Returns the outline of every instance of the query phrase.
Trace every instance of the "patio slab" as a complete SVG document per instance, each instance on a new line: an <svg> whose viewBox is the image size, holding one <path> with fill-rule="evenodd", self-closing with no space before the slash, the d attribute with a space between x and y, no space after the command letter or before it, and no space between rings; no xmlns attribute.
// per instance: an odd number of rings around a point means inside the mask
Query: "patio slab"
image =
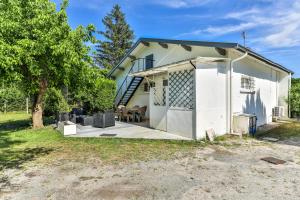
<svg viewBox="0 0 300 200"><path fill-rule="evenodd" d="M127 123L116 121L116 125L114 127L102 128L97 128L90 126L85 126L77 125L77 134L75 135L67 136L70 137L107 137L108 135L112 135L112 137L117 138L125 138L146 139L153 139L180 140L190 140L192 139L173 134L162 131L149 128ZM101 135L105 135L106 136L101 136Z"/></svg>

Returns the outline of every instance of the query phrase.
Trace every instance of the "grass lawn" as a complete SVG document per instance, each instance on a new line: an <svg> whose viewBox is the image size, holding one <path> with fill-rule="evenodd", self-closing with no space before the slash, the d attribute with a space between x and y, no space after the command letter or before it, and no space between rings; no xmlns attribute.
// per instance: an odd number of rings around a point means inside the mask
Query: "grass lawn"
<svg viewBox="0 0 300 200"><path fill-rule="evenodd" d="M83 162L87 159L98 159L105 163L116 163L129 162L137 160L162 159L169 159L178 152L184 155L193 152L194 149L207 145L208 143L192 141L149 140L137 139L100 138L67 138L63 136L51 126L47 126L43 129L33 130L30 125L30 116L23 113L10 113L6 114L0 114L0 171L6 168L18 168L24 166L24 164L30 161L36 160L47 163L56 160L70 160ZM285 139L289 137L300 137L300 123L288 123L264 133L260 133L258 137L266 136L275 137L281 139ZM225 138L231 137L219 137L215 144L222 144L226 145Z"/></svg>
<svg viewBox="0 0 300 200"><path fill-rule="evenodd" d="M182 153L188 153L197 147L204 146L204 142L182 141L169 141L153 140L131 139L120 139L114 138L110 139L100 138L65 138L57 131L50 126L46 126L45 128L36 130L31 129L30 124L30 116L23 113L9 113L7 114L0 114L0 170L7 168L14 168L21 167L29 161L35 160L38 158L44 162L62 159L78 160L82 161L88 158L98 158L105 163L111 163L128 162L136 160L144 160L156 158L159 159L167 159L179 151Z"/></svg>
<svg viewBox="0 0 300 200"><path fill-rule="evenodd" d="M279 138L277 139L284 140L290 138L300 137L300 123L298 122L288 122L290 123L285 123L278 127L268 131L256 134L258 135L256 136L260 138L262 137L266 137L264 136L270 137Z"/></svg>

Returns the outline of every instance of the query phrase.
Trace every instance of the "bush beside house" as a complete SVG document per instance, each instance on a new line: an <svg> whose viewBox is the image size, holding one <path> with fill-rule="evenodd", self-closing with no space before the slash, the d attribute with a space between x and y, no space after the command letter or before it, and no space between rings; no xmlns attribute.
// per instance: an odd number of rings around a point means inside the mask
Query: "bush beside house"
<svg viewBox="0 0 300 200"><path fill-rule="evenodd" d="M300 78L294 78L293 80L292 78L292 83L290 91L290 100L289 100L292 117L295 117L300 116Z"/></svg>
<svg viewBox="0 0 300 200"><path fill-rule="evenodd" d="M80 102L81 106L90 114L97 112L102 111L110 110L114 108L114 99L116 91L116 84L114 80L107 79L99 68L95 67L91 67L86 70L82 80L83 84L78 85L77 91L74 98L75 101Z"/></svg>

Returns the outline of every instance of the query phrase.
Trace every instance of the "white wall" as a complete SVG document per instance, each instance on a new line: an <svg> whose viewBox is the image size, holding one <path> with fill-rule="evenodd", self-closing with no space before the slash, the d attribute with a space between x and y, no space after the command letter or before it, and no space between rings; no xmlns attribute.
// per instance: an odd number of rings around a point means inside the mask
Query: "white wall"
<svg viewBox="0 0 300 200"><path fill-rule="evenodd" d="M206 64L198 63L195 71L195 75L196 97L196 108L195 112L196 118L196 134L197 139L205 137L206 131L208 129L213 128L217 135L221 135L226 133L226 107L227 103L226 98L226 87L227 67L226 63L222 63Z"/></svg>
<svg viewBox="0 0 300 200"><path fill-rule="evenodd" d="M233 71L233 113L243 113L254 114L258 117L257 125L261 125L272 122L272 109L276 106L278 106L278 97L282 95L286 97L288 88L285 80L281 80L282 84L277 84L281 76L286 76L287 74L261 62L254 59L250 57L248 57L234 64ZM246 76L254 77L255 85L255 94L243 93L241 89L241 78L243 75ZM241 55L233 54L230 55L234 58Z"/></svg>
<svg viewBox="0 0 300 200"><path fill-rule="evenodd" d="M189 138L193 138L193 111L191 110L177 109L173 108L169 108L167 112L167 132L179 135L185 137Z"/></svg>
<svg viewBox="0 0 300 200"><path fill-rule="evenodd" d="M286 115L283 117L289 117L288 108L288 104L287 102L289 94L290 83L291 79L291 75L286 73L280 73L278 76L278 104L279 106L283 106L285 111L284 115Z"/></svg>
<svg viewBox="0 0 300 200"><path fill-rule="evenodd" d="M280 70L274 68L254 59L253 58L248 57L234 64L232 77L233 91L233 113L243 113L256 114L258 118L258 125L263 125L272 121L272 109L276 106L285 106L287 111L287 105L285 100L288 96L288 87L290 78L289 74ZM217 135L221 135L227 133L229 130L230 105L228 100L229 68L230 62L225 63L205 64L197 63L197 68L195 71L196 83L196 108L195 113L197 139L205 137L206 129L213 128ZM241 76L249 76L254 78L255 84L255 93L253 94L244 92L241 88ZM230 52L229 57L233 59L242 56L239 54Z"/></svg>

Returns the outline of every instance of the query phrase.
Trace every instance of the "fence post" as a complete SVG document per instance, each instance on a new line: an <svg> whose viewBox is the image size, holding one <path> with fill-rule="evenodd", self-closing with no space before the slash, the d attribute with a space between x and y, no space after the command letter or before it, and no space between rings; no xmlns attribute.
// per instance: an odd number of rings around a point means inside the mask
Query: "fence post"
<svg viewBox="0 0 300 200"><path fill-rule="evenodd" d="M4 104L4 112L6 115L7 111L7 104L5 99Z"/></svg>
<svg viewBox="0 0 300 200"><path fill-rule="evenodd" d="M27 96L26 101L26 113L29 114L29 107L28 102L29 104L28 98Z"/></svg>

